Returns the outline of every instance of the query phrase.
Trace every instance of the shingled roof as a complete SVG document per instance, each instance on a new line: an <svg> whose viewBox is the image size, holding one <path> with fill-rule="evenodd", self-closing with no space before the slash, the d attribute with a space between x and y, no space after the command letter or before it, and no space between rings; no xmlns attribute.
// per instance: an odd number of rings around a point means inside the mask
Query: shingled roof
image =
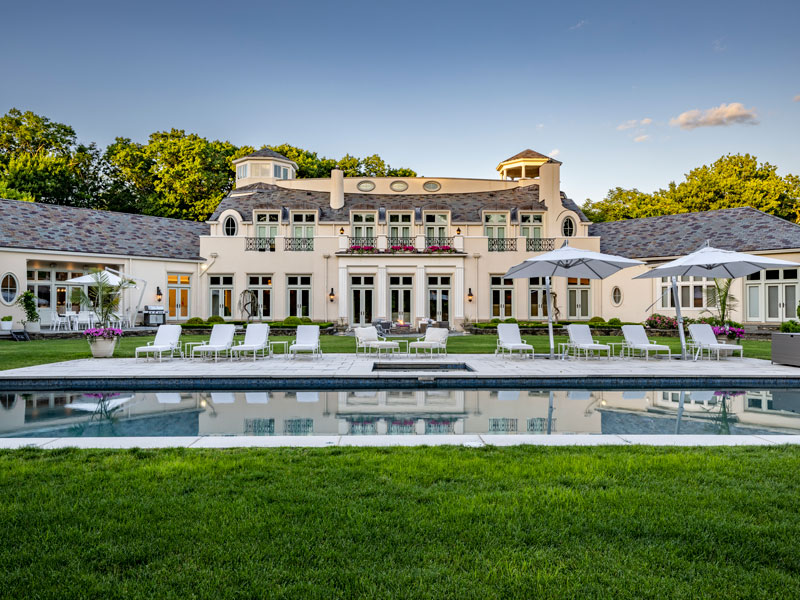
<svg viewBox="0 0 800 600"><path fill-rule="evenodd" d="M750 207L735 208L592 224L589 228L589 236L600 236L600 248L602 252L633 258L666 257L685 255L696 250L708 241L711 246L723 249L746 252L800 248L800 226Z"/></svg>
<svg viewBox="0 0 800 600"><path fill-rule="evenodd" d="M274 151L267 148L262 148L264 149L257 150L241 158L275 158L284 160L297 164L287 157L279 153Z"/></svg>
<svg viewBox="0 0 800 600"><path fill-rule="evenodd" d="M530 149L526 149L513 156L506 159L499 164L501 164L519 159L527 158L536 159L544 159L549 162L553 162L563 164L553 158Z"/></svg>
<svg viewBox="0 0 800 600"><path fill-rule="evenodd" d="M293 210L314 210L320 212L320 222L349 222L349 210L412 210L418 208L425 210L451 210L451 221L455 223L482 222L481 212L485 210L546 210L545 202L539 200L539 185L534 185L498 191L427 195L423 194L371 194L345 193L343 209L335 210L330 207L330 196L328 192L281 188L272 184L257 183L234 190L223 199L212 216L211 221L216 221L224 210L235 209L245 221L250 221L254 210L279 210L284 207ZM578 207L562 193L561 203L564 208L575 210L583 221L588 221Z"/></svg>
<svg viewBox="0 0 800 600"><path fill-rule="evenodd" d="M205 223L157 217L11 200L0 199L0 247L117 255L177 259L199 260L199 236L209 234L209 226Z"/></svg>

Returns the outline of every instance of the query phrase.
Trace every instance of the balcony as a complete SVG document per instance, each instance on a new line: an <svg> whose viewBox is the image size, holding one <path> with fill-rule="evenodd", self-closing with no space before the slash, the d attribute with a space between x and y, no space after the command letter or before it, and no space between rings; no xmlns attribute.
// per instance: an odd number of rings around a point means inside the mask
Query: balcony
<svg viewBox="0 0 800 600"><path fill-rule="evenodd" d="M314 251L314 238L285 238L285 244L284 249L287 251Z"/></svg>
<svg viewBox="0 0 800 600"><path fill-rule="evenodd" d="M387 242L389 248L396 247L413 247L415 243L415 238L411 237L388 237Z"/></svg>
<svg viewBox="0 0 800 600"><path fill-rule="evenodd" d="M517 251L517 242L516 238L488 238L488 252L498 252Z"/></svg>
<svg viewBox="0 0 800 600"><path fill-rule="evenodd" d="M425 237L425 245L426 249L438 249L445 248L452 249L453 245L453 237Z"/></svg>
<svg viewBox="0 0 800 600"><path fill-rule="evenodd" d="M359 237L349 236L348 241L350 249L367 250L375 250L377 246L377 242L375 237Z"/></svg>
<svg viewBox="0 0 800 600"><path fill-rule="evenodd" d="M245 239L245 251L275 252L275 238L254 237L249 237Z"/></svg>
<svg viewBox="0 0 800 600"><path fill-rule="evenodd" d="M528 238L526 241L526 251L531 252L535 252L550 251L555 249L555 238Z"/></svg>

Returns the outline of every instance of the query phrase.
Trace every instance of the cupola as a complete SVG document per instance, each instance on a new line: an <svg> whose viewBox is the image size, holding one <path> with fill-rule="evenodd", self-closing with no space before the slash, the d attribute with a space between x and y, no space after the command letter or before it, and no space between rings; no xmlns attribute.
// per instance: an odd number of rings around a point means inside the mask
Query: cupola
<svg viewBox="0 0 800 600"><path fill-rule="evenodd" d="M296 178L297 164L283 155L267 148L263 148L231 162L236 169L236 187L240 187L254 183L261 182L274 183L279 180L287 180Z"/></svg>
<svg viewBox="0 0 800 600"><path fill-rule="evenodd" d="M550 163L562 164L560 162L550 157L529 149L527 149L501 162L496 168L501 175L501 179L530 179L539 177L540 167L545 164Z"/></svg>

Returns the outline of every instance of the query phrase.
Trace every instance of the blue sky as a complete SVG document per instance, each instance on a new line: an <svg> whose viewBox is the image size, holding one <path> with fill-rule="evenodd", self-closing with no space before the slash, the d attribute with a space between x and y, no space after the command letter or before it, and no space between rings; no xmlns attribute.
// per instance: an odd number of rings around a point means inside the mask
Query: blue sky
<svg viewBox="0 0 800 600"><path fill-rule="evenodd" d="M726 153L748 152L779 166L779 172L800 174L800 2L587 2L583 3L483 2L264 2L238 5L219 2L75 2L16 3L4 7L0 54L0 110L28 109L74 126L82 140L107 144L117 135L144 141L150 132L174 127L239 144L291 143L330 156L379 154L394 166L410 166L426 176L496 177L495 164L525 148L555 154L562 163L562 188L577 201L601 198L614 185L651 191Z"/></svg>

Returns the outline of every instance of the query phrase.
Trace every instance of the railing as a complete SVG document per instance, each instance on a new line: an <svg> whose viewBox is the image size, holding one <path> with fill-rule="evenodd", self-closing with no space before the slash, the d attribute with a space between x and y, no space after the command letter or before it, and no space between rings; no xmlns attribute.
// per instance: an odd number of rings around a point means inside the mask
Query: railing
<svg viewBox="0 0 800 600"><path fill-rule="evenodd" d="M314 238L285 238L285 245L284 249L287 251L314 251Z"/></svg>
<svg viewBox="0 0 800 600"><path fill-rule="evenodd" d="M517 247L517 242L516 238L488 238L488 251L495 252L516 251Z"/></svg>
<svg viewBox="0 0 800 600"><path fill-rule="evenodd" d="M349 247L373 248L373 250L376 246L376 237L354 237L350 236L349 239Z"/></svg>
<svg viewBox="0 0 800 600"><path fill-rule="evenodd" d="M531 252L549 251L555 249L555 239L551 238L528 238L526 241L526 251Z"/></svg>
<svg viewBox="0 0 800 600"><path fill-rule="evenodd" d="M437 247L442 247L444 246L452 248L453 244L453 237L426 237L425 242L426 248Z"/></svg>
<svg viewBox="0 0 800 600"><path fill-rule="evenodd" d="M411 237L388 237L388 247L390 248L394 246L404 246L402 247L410 246L414 246L415 239Z"/></svg>
<svg viewBox="0 0 800 600"><path fill-rule="evenodd" d="M256 238L249 237L245 239L245 251L259 251L263 252L267 251L271 252L275 252L275 238L254 237Z"/></svg>

